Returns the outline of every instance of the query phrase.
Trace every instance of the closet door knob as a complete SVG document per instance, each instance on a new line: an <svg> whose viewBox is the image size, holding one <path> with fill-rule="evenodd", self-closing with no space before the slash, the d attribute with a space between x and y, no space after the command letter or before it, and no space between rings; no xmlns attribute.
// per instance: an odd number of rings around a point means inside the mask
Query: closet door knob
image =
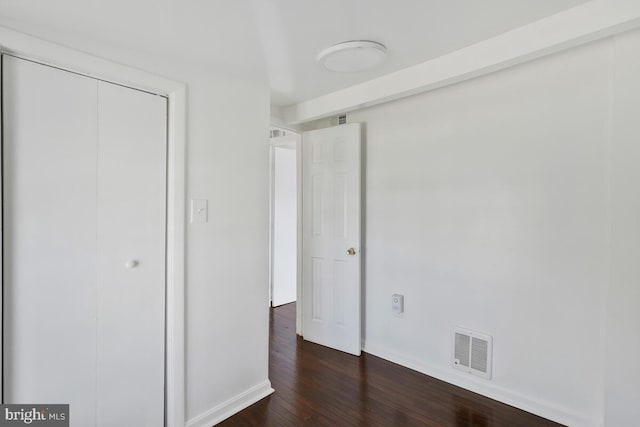
<svg viewBox="0 0 640 427"><path fill-rule="evenodd" d="M125 267L128 269L131 269L136 267L139 265L139 261L135 260L130 260L125 263Z"/></svg>

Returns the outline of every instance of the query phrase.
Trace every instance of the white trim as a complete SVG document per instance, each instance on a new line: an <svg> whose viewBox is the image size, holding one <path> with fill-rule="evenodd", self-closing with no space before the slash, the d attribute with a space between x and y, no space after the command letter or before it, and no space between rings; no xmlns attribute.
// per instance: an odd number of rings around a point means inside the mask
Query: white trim
<svg viewBox="0 0 640 427"><path fill-rule="evenodd" d="M186 93L186 84L119 64L85 53L1 27L0 28L0 51L16 56L103 80L166 96L168 100L168 138L167 142L168 158L167 183L167 267L166 370L166 427L183 427L185 423L185 380L184 357L185 346L184 293L185 269L184 265L185 247L185 201Z"/></svg>
<svg viewBox="0 0 640 427"><path fill-rule="evenodd" d="M3 225L4 197L3 191L4 187L3 182L3 168L4 160L0 155L0 325L1 329L0 332L0 403L4 403L4 383L3 379L4 365L3 351L4 335L4 317L3 313L4 303L3 299L4 291L3 283L4 273L3 269L4 263ZM3 130L3 112L2 108L3 100L3 92L2 87L3 83L3 70L4 60L1 54L1 44L0 47L0 152L2 152L4 131Z"/></svg>
<svg viewBox="0 0 640 427"><path fill-rule="evenodd" d="M302 123L386 102L468 80L580 45L624 32L640 26L640 3L636 0L593 0L578 6L473 45L428 61L322 96L275 110L287 125Z"/></svg>
<svg viewBox="0 0 640 427"><path fill-rule="evenodd" d="M297 258L297 275L296 280L297 284L296 307L296 334L303 337L303 293L302 282L303 276L302 271L303 259L302 255L303 229L303 144L303 134L299 132L296 144L296 170L297 192L297 242L296 246Z"/></svg>
<svg viewBox="0 0 640 427"><path fill-rule="evenodd" d="M273 144L270 141L269 152L270 161L269 182L269 260L269 307L273 307L273 297L274 255L274 243L275 195L275 153Z"/></svg>
<svg viewBox="0 0 640 427"><path fill-rule="evenodd" d="M186 417L185 409L185 263L186 203L185 199L186 185L186 101L186 85L169 93L169 114L167 190L167 279L166 344L166 427L184 427Z"/></svg>
<svg viewBox="0 0 640 427"><path fill-rule="evenodd" d="M254 386L239 394L191 419L187 422L186 427L209 427L217 424L275 392L271 386L271 382L267 380Z"/></svg>
<svg viewBox="0 0 640 427"><path fill-rule="evenodd" d="M86 75L95 78L167 96L186 88L184 83L169 79L111 61L32 36L12 30L0 26L0 45L5 53L31 60L48 65Z"/></svg>
<svg viewBox="0 0 640 427"><path fill-rule="evenodd" d="M523 410L567 426L598 427L602 425L601 421L588 418L581 414L553 403L532 398L497 385L495 383L466 374L462 374L452 368L446 369L417 360L384 347L364 343L363 351L367 353L451 384Z"/></svg>

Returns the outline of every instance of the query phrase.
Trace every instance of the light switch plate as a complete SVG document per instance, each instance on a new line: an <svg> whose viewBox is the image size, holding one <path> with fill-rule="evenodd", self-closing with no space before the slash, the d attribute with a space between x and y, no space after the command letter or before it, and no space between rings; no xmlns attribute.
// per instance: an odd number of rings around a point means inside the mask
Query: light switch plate
<svg viewBox="0 0 640 427"><path fill-rule="evenodd" d="M191 223L204 223L208 222L208 204L206 199L191 199Z"/></svg>

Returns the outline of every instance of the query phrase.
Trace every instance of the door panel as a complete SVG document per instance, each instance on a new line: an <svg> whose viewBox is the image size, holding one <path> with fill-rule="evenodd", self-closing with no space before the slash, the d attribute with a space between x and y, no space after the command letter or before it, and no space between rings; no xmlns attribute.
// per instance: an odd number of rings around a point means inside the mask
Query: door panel
<svg viewBox="0 0 640 427"><path fill-rule="evenodd" d="M304 339L357 355L361 353L361 257L360 253L361 183L361 141L359 123L303 133L303 333ZM351 255L347 254L350 247L356 251Z"/></svg>
<svg viewBox="0 0 640 427"><path fill-rule="evenodd" d="M132 425L153 427L163 425L164 388L165 239L166 125L166 98L103 82L98 82L98 125L99 129L98 150L98 271L98 305L97 346L98 397L97 417L99 426ZM126 411L113 409L125 407Z"/></svg>
<svg viewBox="0 0 640 427"><path fill-rule="evenodd" d="M96 371L96 231L97 83L92 79L4 55L3 60L3 132L4 294L4 398L6 403L69 403L73 409L74 425L95 425Z"/></svg>

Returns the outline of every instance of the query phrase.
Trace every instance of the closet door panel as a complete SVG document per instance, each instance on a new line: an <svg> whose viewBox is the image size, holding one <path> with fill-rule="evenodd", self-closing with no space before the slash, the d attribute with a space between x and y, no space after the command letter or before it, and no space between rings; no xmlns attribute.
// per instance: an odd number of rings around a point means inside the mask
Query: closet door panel
<svg viewBox="0 0 640 427"><path fill-rule="evenodd" d="M8 56L3 56L3 109L4 297L4 389L6 403L70 403L74 426L94 426L96 405L96 249L97 81L53 68Z"/></svg>
<svg viewBox="0 0 640 427"><path fill-rule="evenodd" d="M98 112L99 121L98 160L98 381L98 426L130 425L156 427L164 424L165 264L166 116L167 107L165 98L99 81Z"/></svg>

